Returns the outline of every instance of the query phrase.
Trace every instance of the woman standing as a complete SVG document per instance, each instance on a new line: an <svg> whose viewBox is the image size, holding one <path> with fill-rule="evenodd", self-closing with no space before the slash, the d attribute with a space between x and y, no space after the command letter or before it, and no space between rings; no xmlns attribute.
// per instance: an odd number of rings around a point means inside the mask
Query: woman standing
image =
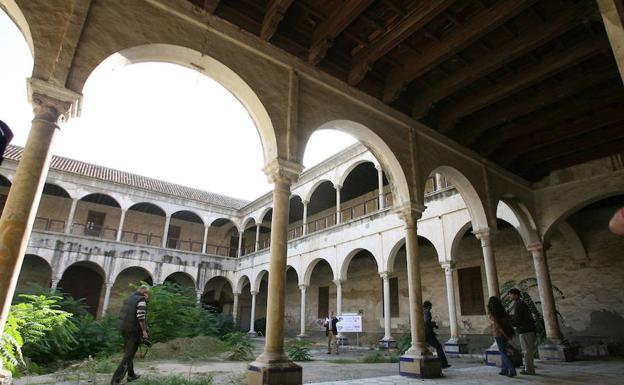
<svg viewBox="0 0 624 385"><path fill-rule="evenodd" d="M508 353L508 344L514 334L511 320L500 300L496 297L490 297L487 307L492 326L493 334L501 356L501 370L500 375L505 375L511 377L516 377L516 370Z"/></svg>

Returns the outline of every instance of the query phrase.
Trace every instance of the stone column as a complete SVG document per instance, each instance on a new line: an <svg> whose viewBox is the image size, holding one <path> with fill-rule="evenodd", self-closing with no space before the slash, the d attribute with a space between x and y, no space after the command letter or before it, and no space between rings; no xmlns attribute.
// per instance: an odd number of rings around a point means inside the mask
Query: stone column
<svg viewBox="0 0 624 385"><path fill-rule="evenodd" d="M60 281L60 279L52 279L51 282L51 292L56 292L56 290Z"/></svg>
<svg viewBox="0 0 624 385"><path fill-rule="evenodd" d="M538 348L540 353L540 358L551 360L567 361L572 359L571 352L568 346L564 344L562 335L558 321L555 302L549 270L543 245L540 243L535 243L528 246L527 248L532 254L543 315L547 340Z"/></svg>
<svg viewBox="0 0 624 385"><path fill-rule="evenodd" d="M197 289L196 292L196 296L198 304L201 305L201 298L203 294L203 290L199 289Z"/></svg>
<svg viewBox="0 0 624 385"><path fill-rule="evenodd" d="M435 182L434 191L440 190L442 188L443 176L440 174L436 173L434 179L435 177Z"/></svg>
<svg viewBox="0 0 624 385"><path fill-rule="evenodd" d="M78 199L72 199L72 202L70 210L65 228L65 234L71 234L72 226L76 208L77 207Z"/></svg>
<svg viewBox="0 0 624 385"><path fill-rule="evenodd" d="M113 282L106 282L104 301L102 308L102 316L106 315L108 311L110 299L111 289L112 291Z"/></svg>
<svg viewBox="0 0 624 385"><path fill-rule="evenodd" d="M238 314L239 298L239 294L241 293L235 293L237 292L233 293L233 301L232 316L234 324L237 325L238 323Z"/></svg>
<svg viewBox="0 0 624 385"><path fill-rule="evenodd" d="M445 272L448 307L450 331L450 337L448 341L444 343L444 349L447 355L457 357L461 354L467 353L467 345L465 341L460 338L457 314L453 273L456 269L454 262L446 262L441 265Z"/></svg>
<svg viewBox="0 0 624 385"><path fill-rule="evenodd" d="M337 185L335 186L336 192L336 224L340 224L342 222L341 213L341 203L340 192L342 187L341 185Z"/></svg>
<svg viewBox="0 0 624 385"><path fill-rule="evenodd" d="M239 258L241 257L243 252L242 247L242 242L244 231L239 231L238 244L237 253L237 257Z"/></svg>
<svg viewBox="0 0 624 385"><path fill-rule="evenodd" d="M383 170L381 166L382 165L375 165L376 168L378 172L378 206L379 210L381 210L385 208L384 196L383 185Z"/></svg>
<svg viewBox="0 0 624 385"><path fill-rule="evenodd" d="M388 272L380 272L380 276L383 282L383 293L384 301L383 305L384 323L384 336L381 341L384 348L390 348L395 346L396 342L393 338L391 334L391 321L390 290L389 277Z"/></svg>
<svg viewBox="0 0 624 385"><path fill-rule="evenodd" d="M336 285L336 316L338 317L342 315L342 306L343 302L342 291L342 286L343 280L337 279L332 282ZM347 337L340 331L337 336L338 343L344 345L347 343Z"/></svg>
<svg viewBox="0 0 624 385"><path fill-rule="evenodd" d="M77 93L31 77L28 81L29 98L33 106L34 116L28 138L0 219L0 332L4 328L22 264L30 233L32 229L51 159L53 138L59 129L58 123L69 118L70 112L81 96Z"/></svg>
<svg viewBox="0 0 624 385"><path fill-rule="evenodd" d="M170 215L166 215L164 228L162 242L162 248L166 248L167 247L167 243L168 233L170 222L171 217Z"/></svg>
<svg viewBox="0 0 624 385"><path fill-rule="evenodd" d="M300 314L300 333L297 338L303 338L307 337L306 332L306 291L307 285L299 285L301 295Z"/></svg>
<svg viewBox="0 0 624 385"><path fill-rule="evenodd" d="M260 248L260 240L259 242L260 236L260 229L261 225L257 223L256 227L255 246L254 250L257 252Z"/></svg>
<svg viewBox="0 0 624 385"><path fill-rule="evenodd" d="M265 167L264 171L274 185L273 196L273 212L271 226L270 262L269 269L265 347L263 353L253 362L248 366L247 377L247 384L281 384L286 385L302 383L302 372L301 367L293 363L284 353L284 319L287 243L290 189L291 184L297 179L303 168L300 164L280 159L276 159Z"/></svg>
<svg viewBox="0 0 624 385"><path fill-rule="evenodd" d="M250 293L252 297L251 311L250 320L250 328L248 334L253 337L257 336L257 332L256 334L254 323L255 319L255 317L256 297L258 293L258 291L251 291Z"/></svg>
<svg viewBox="0 0 624 385"><path fill-rule="evenodd" d="M491 242L493 234L491 229L483 229L472 232L481 242L482 250L483 252L486 275L488 290L488 297L494 296L500 298L499 285L497 273L496 264L493 247L492 248Z"/></svg>
<svg viewBox="0 0 624 385"><path fill-rule="evenodd" d="M202 245L202 253L206 254L207 246L208 233L210 225L205 225L204 227L204 231Z"/></svg>
<svg viewBox="0 0 624 385"><path fill-rule="evenodd" d="M405 223L406 239L406 250L410 319L411 346L400 359L400 374L405 376L425 378L434 378L441 377L441 363L439 359L433 356L425 340L424 325L424 317L422 303L422 292L420 270L420 264L418 252L417 227L417 220L421 217L423 209L409 205L399 209L398 213Z"/></svg>
<svg viewBox="0 0 624 385"><path fill-rule="evenodd" d="M303 205L303 212L302 227L302 231L303 235L307 235L308 233L307 213L308 203L310 202L306 201L302 201Z"/></svg>
<svg viewBox="0 0 624 385"><path fill-rule="evenodd" d="M122 208L121 213L120 220L117 233L116 236L116 241L121 241L123 233L123 227L125 219L126 211L128 210L123 210Z"/></svg>
<svg viewBox="0 0 624 385"><path fill-rule="evenodd" d="M624 82L624 3L620 0L597 0L598 5L603 19L603 21L611 46L622 79Z"/></svg>

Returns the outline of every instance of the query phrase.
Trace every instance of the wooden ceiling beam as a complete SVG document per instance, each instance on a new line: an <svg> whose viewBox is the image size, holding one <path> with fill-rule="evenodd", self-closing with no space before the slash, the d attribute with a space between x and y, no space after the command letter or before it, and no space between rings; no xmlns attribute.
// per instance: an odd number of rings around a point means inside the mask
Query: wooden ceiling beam
<svg viewBox="0 0 624 385"><path fill-rule="evenodd" d="M610 79L615 79L618 75L613 71L593 71L588 74L583 72L578 76L572 79L568 79L554 87L548 88L535 93L533 96L509 103L508 105L486 110L484 113L471 120L469 126L462 126L461 130L457 133L456 138L459 142L469 145L475 142L479 136L492 128L533 112L543 108L558 101Z"/></svg>
<svg viewBox="0 0 624 385"><path fill-rule="evenodd" d="M351 24L371 5L374 0L349 0L344 2L342 6L334 10L331 15L318 26L313 33L311 45L309 51L308 60L311 64L315 65L325 57L327 51L331 46L335 38L339 35Z"/></svg>
<svg viewBox="0 0 624 385"><path fill-rule="evenodd" d="M279 25L291 4L292 4L293 0L270 0L265 13L262 24L260 34L262 40L269 41L277 30Z"/></svg>
<svg viewBox="0 0 624 385"><path fill-rule="evenodd" d="M532 85L590 57L598 53L609 50L609 45L601 39L593 39L584 42L560 54L551 56L544 59L541 64L533 68L525 70L512 78L501 83L481 90L475 94L465 98L457 103L453 104L450 108L442 112L443 117L438 127L439 132L449 132L458 119L481 109Z"/></svg>
<svg viewBox="0 0 624 385"><path fill-rule="evenodd" d="M210 13L214 14L219 5L220 1L221 0L203 0L203 9Z"/></svg>
<svg viewBox="0 0 624 385"><path fill-rule="evenodd" d="M407 59L399 70L392 73L387 77L383 95L383 102L390 103L397 99L404 89L410 82L426 73L434 67L496 28L501 26L505 22L518 14L534 3L536 0L505 0L498 3L491 8L476 15L465 23L463 28L457 28L439 44L431 44L421 57L411 57ZM439 2L423 2L435 4Z"/></svg>
<svg viewBox="0 0 624 385"><path fill-rule="evenodd" d="M438 83L434 89L426 91L416 98L413 109L413 116L418 119L423 117L432 105L477 80L494 71L504 65L532 51L576 26L588 13L576 7L570 11L560 15L546 24L537 28L532 29L520 37L506 44L500 49L486 54L470 65L460 70Z"/></svg>
<svg viewBox="0 0 624 385"><path fill-rule="evenodd" d="M371 45L361 50L354 56L348 79L349 84L354 85L358 84L365 76L370 69L370 66L395 47L414 33L423 27L435 17L449 7L456 0L439 0L437 1L423 1L417 6L410 10L408 14L378 39L374 41Z"/></svg>
<svg viewBox="0 0 624 385"><path fill-rule="evenodd" d="M475 148L482 156L497 158L495 154L499 148L498 154L504 152L508 143L542 130L546 130L553 122L560 121L573 117L587 114L596 109L600 108L606 104L624 99L624 93L621 88L605 87L597 92L590 94L583 95L580 97L569 101L555 109L539 112L519 121L509 123L503 126L498 127L480 138L475 144Z"/></svg>

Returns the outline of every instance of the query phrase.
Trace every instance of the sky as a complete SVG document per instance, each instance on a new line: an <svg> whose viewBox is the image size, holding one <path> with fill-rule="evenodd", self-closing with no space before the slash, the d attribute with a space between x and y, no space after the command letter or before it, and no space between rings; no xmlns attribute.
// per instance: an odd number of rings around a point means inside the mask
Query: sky
<svg viewBox="0 0 624 385"><path fill-rule="evenodd" d="M271 186L261 169L264 163L260 139L254 124L246 110L231 93L214 81L196 71L172 64L162 63L143 63L114 68L104 65L98 67L89 78L83 90L84 98L80 117L63 124L53 143L53 154L252 201L270 190ZM32 118L32 110L26 96L26 78L30 77L33 65L32 55L20 31L5 13L0 10L0 45L6 54L0 62L0 118L10 126L15 136L11 144L25 146ZM304 167L310 167L357 141L350 136L334 130L321 130L312 135L304 156Z"/></svg>

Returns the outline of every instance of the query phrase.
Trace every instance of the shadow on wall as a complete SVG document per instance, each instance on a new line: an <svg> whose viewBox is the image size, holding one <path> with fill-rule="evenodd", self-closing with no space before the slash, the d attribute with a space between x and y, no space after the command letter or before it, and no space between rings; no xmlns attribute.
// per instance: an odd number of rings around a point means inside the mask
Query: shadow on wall
<svg viewBox="0 0 624 385"><path fill-rule="evenodd" d="M624 340L624 318L619 312L605 310L591 312L589 326L584 330L578 331L571 329L564 334L568 335L571 339L582 339L586 338L591 339L595 338L611 340Z"/></svg>

